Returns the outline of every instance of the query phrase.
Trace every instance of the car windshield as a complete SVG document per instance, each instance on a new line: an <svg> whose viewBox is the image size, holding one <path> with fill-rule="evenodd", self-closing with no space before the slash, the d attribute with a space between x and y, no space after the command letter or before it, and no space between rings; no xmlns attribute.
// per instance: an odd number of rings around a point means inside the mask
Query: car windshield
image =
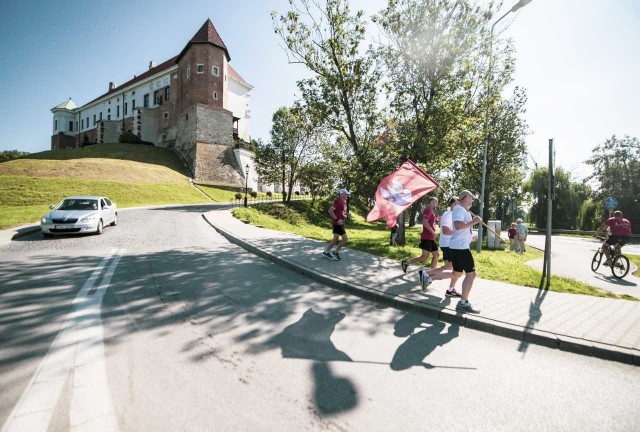
<svg viewBox="0 0 640 432"><path fill-rule="evenodd" d="M98 200L87 200L66 199L62 203L56 210L98 210Z"/></svg>

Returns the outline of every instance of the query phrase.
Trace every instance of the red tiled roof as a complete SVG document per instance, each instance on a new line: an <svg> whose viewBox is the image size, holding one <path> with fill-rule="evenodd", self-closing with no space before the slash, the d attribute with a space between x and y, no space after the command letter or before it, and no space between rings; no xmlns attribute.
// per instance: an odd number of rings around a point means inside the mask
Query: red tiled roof
<svg viewBox="0 0 640 432"><path fill-rule="evenodd" d="M250 84L243 79L240 75L231 65L227 64L228 72L231 77L249 87L254 88Z"/></svg>
<svg viewBox="0 0 640 432"><path fill-rule="evenodd" d="M223 49L226 55L228 61L230 61L230 56L226 46L218 33L210 19L208 19L188 43L177 57L176 60L177 61L182 57L191 44L200 43L208 43Z"/></svg>
<svg viewBox="0 0 640 432"><path fill-rule="evenodd" d="M132 79L121 85L103 94L91 101L86 104L87 105L108 95L114 93L116 93L129 86L137 82L138 82L172 67L176 62L177 56L166 61L155 67L150 69L144 73L140 75L136 76Z"/></svg>

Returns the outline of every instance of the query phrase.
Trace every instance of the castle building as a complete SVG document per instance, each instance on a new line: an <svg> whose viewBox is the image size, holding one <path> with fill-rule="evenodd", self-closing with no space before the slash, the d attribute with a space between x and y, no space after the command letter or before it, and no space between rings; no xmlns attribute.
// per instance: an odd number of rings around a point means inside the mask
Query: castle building
<svg viewBox="0 0 640 432"><path fill-rule="evenodd" d="M182 157L196 182L224 186L244 187L247 181L253 189L257 182L245 178L248 164L249 172L253 172L253 155L250 144L250 92L253 88L229 65L230 57L228 50L209 18L178 55L158 65L150 62L148 70L119 86L111 81L107 92L79 107L70 99L51 109L53 116L52 150L82 146L94 143L117 143L124 132L133 134L143 141L173 149Z"/></svg>

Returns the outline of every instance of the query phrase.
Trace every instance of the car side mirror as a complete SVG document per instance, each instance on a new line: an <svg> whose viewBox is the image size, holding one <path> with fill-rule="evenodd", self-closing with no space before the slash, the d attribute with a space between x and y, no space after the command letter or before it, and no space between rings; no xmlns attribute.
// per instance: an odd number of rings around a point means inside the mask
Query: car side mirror
<svg viewBox="0 0 640 432"><path fill-rule="evenodd" d="M54 205L50 205L49 207L52 211L55 207Z"/></svg>

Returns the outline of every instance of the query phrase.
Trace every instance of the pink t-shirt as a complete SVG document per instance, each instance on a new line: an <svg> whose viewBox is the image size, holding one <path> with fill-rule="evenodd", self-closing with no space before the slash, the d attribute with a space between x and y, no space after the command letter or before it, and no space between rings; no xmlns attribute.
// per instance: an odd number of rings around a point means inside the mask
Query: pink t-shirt
<svg viewBox="0 0 640 432"><path fill-rule="evenodd" d="M434 211L428 206L423 212L423 229L421 237L422 240L435 240L435 221L436 217ZM426 220L429 226L433 231L433 233L428 230L424 225L424 220Z"/></svg>
<svg viewBox="0 0 640 432"><path fill-rule="evenodd" d="M338 225L338 221L340 220L344 221L346 217L346 203L342 200L339 198L334 201L333 205L334 209L334 213L336 217L336 219L332 219L332 224L334 225Z"/></svg>
<svg viewBox="0 0 640 432"><path fill-rule="evenodd" d="M623 218L611 217L605 221L605 224L610 227L611 235L614 236L626 236L630 237L632 233L631 232L631 227L630 223L627 219Z"/></svg>

